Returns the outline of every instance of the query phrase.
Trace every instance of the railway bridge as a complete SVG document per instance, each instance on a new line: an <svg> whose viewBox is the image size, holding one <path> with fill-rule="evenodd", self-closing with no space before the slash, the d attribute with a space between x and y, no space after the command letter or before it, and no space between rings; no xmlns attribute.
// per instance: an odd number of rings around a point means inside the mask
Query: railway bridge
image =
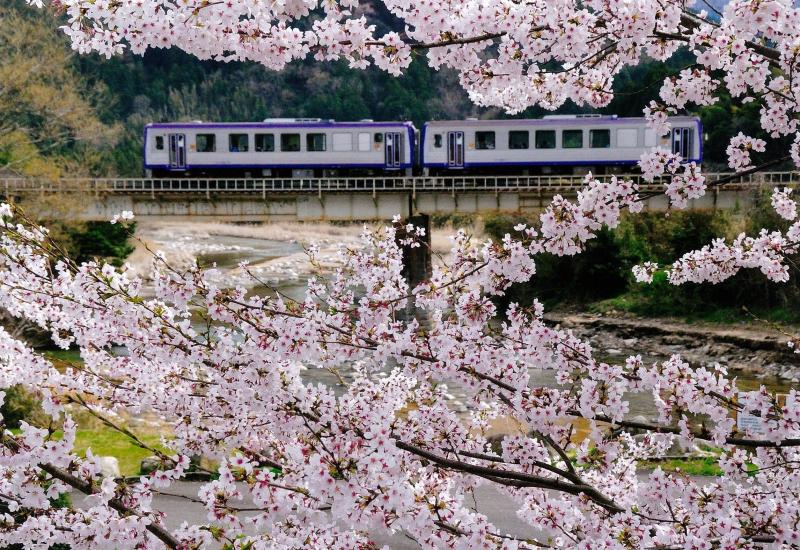
<svg viewBox="0 0 800 550"><path fill-rule="evenodd" d="M107 220L123 210L132 211L138 218L190 216L194 218L227 221L350 221L387 220L398 214L405 217L421 214L475 214L496 211L535 212L544 208L555 195L574 196L584 185L584 176L538 176L395 177L288 179L237 179L67 178L55 180L31 178L0 178L0 192L8 199L23 199L27 197L71 195L81 197L75 203L75 218L90 220ZM692 203L692 208L737 208L752 203L758 191L778 186L794 186L800 182L800 172L761 172L740 177L710 191ZM635 180L643 191L663 191L664 181L645 183L639 175L619 175ZM646 208L652 210L666 210L669 204L663 194L647 199ZM706 173L709 183L731 176L725 173Z"/></svg>

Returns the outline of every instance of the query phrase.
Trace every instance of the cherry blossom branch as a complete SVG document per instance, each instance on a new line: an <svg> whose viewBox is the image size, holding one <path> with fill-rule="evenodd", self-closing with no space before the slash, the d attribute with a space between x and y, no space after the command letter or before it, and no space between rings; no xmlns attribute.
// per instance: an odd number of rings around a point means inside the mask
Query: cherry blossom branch
<svg viewBox="0 0 800 550"><path fill-rule="evenodd" d="M662 434L681 434L680 428L628 420L614 419L602 415L591 417L587 417L574 410L569 413L576 418L582 418L588 420L593 420L606 423L610 425ZM775 440L761 440L749 438L733 437L726 437L725 444L743 447L776 449L785 448L800 447L800 438L791 438ZM702 432L696 431L691 433L692 437L701 440L711 440L711 435L707 432Z"/></svg>
<svg viewBox="0 0 800 550"><path fill-rule="evenodd" d="M97 488L93 485L78 478L66 471L49 464L38 464L39 468L41 469L52 477L61 481L87 495L93 495L98 493ZM147 525L146 529L169 548L174 549L178 549L180 545L178 541L165 529L161 525L151 522ZM134 510L128 507L119 498L113 498L108 501L108 506L123 515L135 515L143 517Z"/></svg>
<svg viewBox="0 0 800 550"><path fill-rule="evenodd" d="M584 495L603 508L611 512L618 513L624 510L592 486L574 483L567 483L554 479L513 471L485 467L472 464L439 456L422 448L400 441L394 442L398 448L414 454L445 468L461 471L489 479L497 483L514 487L532 487L552 490L577 496Z"/></svg>
<svg viewBox="0 0 800 550"><path fill-rule="evenodd" d="M408 46L413 50L423 50L441 48L462 45L466 45L495 40L506 36L507 32L499 32L497 33L488 33L484 35L460 38L449 37L436 41L425 43L409 43ZM369 46L390 47L390 45L384 42L377 41L375 42L367 42L366 45ZM351 45L351 41L341 41L340 45Z"/></svg>
<svg viewBox="0 0 800 550"><path fill-rule="evenodd" d="M47 463L37 463L37 467L52 477L87 495L94 495L99 493L98 488L88 481L83 480L63 469ZM174 549L179 548L179 543L168 531L158 524L150 521L145 528L169 548ZM141 518L145 517L133 509L125 505L121 499L116 497L108 500L108 506L123 515L134 515ZM2 439L2 445L13 452L19 450L19 444L13 439L5 435Z"/></svg>

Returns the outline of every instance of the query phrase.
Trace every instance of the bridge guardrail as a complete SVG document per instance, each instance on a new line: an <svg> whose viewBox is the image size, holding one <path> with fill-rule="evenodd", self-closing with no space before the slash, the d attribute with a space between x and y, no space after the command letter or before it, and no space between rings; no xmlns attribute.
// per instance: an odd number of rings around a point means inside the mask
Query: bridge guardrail
<svg viewBox="0 0 800 550"><path fill-rule="evenodd" d="M368 193L408 191L412 193L490 191L497 193L505 191L528 192L563 192L576 191L585 185L585 176L538 175L534 176L481 176L321 178L264 178L260 179L232 178L65 178L59 179L0 177L0 191L6 194L83 192L98 194L185 194L262 194L300 193L309 194L340 193ZM740 180L727 183L725 188L742 189L754 189L779 185L791 185L800 182L800 172L764 172L742 176ZM640 174L619 174L619 178L632 179L644 191L662 190L667 179L659 179L651 183L645 182ZM734 174L728 173L705 173L708 183Z"/></svg>

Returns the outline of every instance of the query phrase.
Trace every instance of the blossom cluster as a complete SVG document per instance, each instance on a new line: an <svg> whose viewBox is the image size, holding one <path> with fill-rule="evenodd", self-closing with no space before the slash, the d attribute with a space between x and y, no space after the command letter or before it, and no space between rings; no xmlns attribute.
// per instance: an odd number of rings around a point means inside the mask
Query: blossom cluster
<svg viewBox="0 0 800 550"><path fill-rule="evenodd" d="M47 232L9 205L0 205L0 302L11 315L37 324L60 346L80 349L81 363L61 368L0 328L0 389L21 385L38 394L51 423L4 431L0 443L0 544L44 548L63 543L75 548L370 548L372 533L402 533L426 548L702 548L800 545L800 477L800 403L794 390L780 407L764 387L747 393L718 365L697 368L678 355L651 363L636 354L615 363L571 332L546 323L543 305L498 307L492 298L534 277L541 254L576 255L605 227L615 227L623 212L637 213L645 200L632 180L588 176L575 201L557 195L533 226L521 225L501 240L476 243L462 230L453 236L449 258L413 289L403 276L402 249L424 245L424 232L412 227L365 228L359 249L342 247L335 274L310 280L303 300L219 286L219 277L196 266L181 271L154 255L151 294L136 274L94 261L79 266L64 257ZM401 73L419 51L433 68L452 68L475 103L519 112L534 104L554 110L568 101L599 108L610 103L615 75L645 57L663 61L688 44L698 64L668 79L645 114L658 135L669 133L668 115L697 104L708 105L722 85L736 98L762 101L761 125L772 138L794 136L791 154L800 166L800 139L797 135L797 45L800 41L800 11L785 0L731 0L719 18L711 18L690 0L516 1L384 0L381 4L404 28L380 34L356 0L209 1L119 0L28 0L60 11L75 50L110 55L176 46L203 59L256 61L276 70L308 57ZM771 203L790 228L714 242L677 260L666 272L670 283L719 282L744 269L758 269L774 282L788 280L790 258L800 244L800 223L789 191L777 191ZM125 481L103 478L97 457L75 452L75 410L88 411L133 438L118 422L118 412L154 412L172 424L165 448L151 449L162 461L156 473ZM154 498L182 478L196 454L213 459L218 474L188 498L207 508L207 522L170 530ZM707 190L698 167L670 151L655 149L640 161L647 179L664 178L672 206L684 207ZM699 440L714 444L723 476L703 482L657 469L643 477L636 465L665 457L673 444L690 445ZM489 484L513 504L525 528L513 534L500 531L471 499L480 484ZM731 167L746 171L765 142L741 134L728 147ZM644 423L631 419L630 395L650 394L659 418ZM70 489L88 496L80 506L54 507L53 499ZM762 428L736 428L734 413L759 415ZM453 406L446 386L463 389L470 413ZM496 445L491 436L498 422L520 427ZM309 383L306 369L328 373L338 386ZM660 267L648 263L635 270L636 279L649 282Z"/></svg>
<svg viewBox="0 0 800 550"><path fill-rule="evenodd" d="M793 190L788 188L774 190L771 200L771 204L776 213L782 218L789 221L794 221L797 217L797 204L791 197Z"/></svg>
<svg viewBox="0 0 800 550"><path fill-rule="evenodd" d="M729 161L729 166L736 171L741 171L751 166L751 151L758 152L764 152L766 148L766 141L746 136L741 132L733 137L726 151Z"/></svg>
<svg viewBox="0 0 800 550"><path fill-rule="evenodd" d="M757 236L748 236L743 232L729 243L723 238L714 239L711 244L685 254L671 265L666 271L669 281L673 284L680 285L688 282L697 283L720 283L732 277L744 269L759 269L768 280L775 282L785 282L789 280L792 257L800 251L800 221L795 221L797 217L797 203L791 198L792 190L786 188L774 190L771 200L772 207L781 218L794 222L784 232L761 230ZM654 273L659 270L659 266L651 261L634 268L634 277L641 282L650 282Z"/></svg>
<svg viewBox="0 0 800 550"><path fill-rule="evenodd" d="M696 368L678 356L649 364L636 354L618 363L602 361L591 344L545 322L543 306L498 308L490 297L534 276L540 254L576 255L602 226L615 226L622 211L642 208L634 184L612 178L604 183L590 176L575 203L559 196L534 226L519 225L500 242L473 243L463 231L455 234L448 263L435 266L431 278L412 289L403 276L402 249L424 239L423 231L398 225L362 232L362 247L341 248L341 267L328 279L311 279L304 300L250 294L242 288L220 288L212 274L196 266L182 271L153 256L154 296L142 294L143 283L134 273L95 263L77 265L62 257L45 230L26 220L11 206L0 206L5 224L0 233L0 297L12 315L35 321L62 347L77 346L83 362L61 369L0 329L0 388L20 384L41 395L45 411L64 434L24 423L20 434L5 430L0 448L0 494L13 496L0 525L0 543L39 547L62 543L78 548L206 548L236 541L236 545L281 548L367 548L374 533L402 533L429 548L615 547L622 536L631 547L743 544L756 540L792 544L800 538L797 476L787 475L800 456L800 412L793 393L785 407L776 407L767 391L743 392L721 366ZM159 470L131 482L104 478L94 455L79 456L74 450L76 407L117 426L117 413L150 411L169 420L173 436L152 451L162 458ZM184 477L194 454L218 461L217 475L188 497L208 509L208 522L169 531L154 498ZM696 481L660 469L642 478L637 463L666 456L673 444L691 445L700 439L720 447L719 465L726 474L717 481ZM514 505L528 529L504 533L466 497L480 484L490 484ZM737 267L768 267L783 236L767 235L736 243L750 255L734 254ZM651 394L659 417L645 424L631 420L630 394ZM739 410L762 416L762 432L737 431L731 415ZM71 489L88 495L79 507L55 508L51 499ZM323 370L340 382L337 388L304 380L304 369ZM494 446L490 437L498 420L522 427ZM459 386L468 401L469 414L455 406L445 387ZM685 263L714 265L723 254L714 250ZM656 266L646 265L638 276L650 277ZM552 377L555 383L541 385L539 373ZM785 210L785 192L775 200Z"/></svg>
<svg viewBox="0 0 800 550"><path fill-rule="evenodd" d="M706 178L701 172L700 167L694 162L684 163L680 155L669 151L661 147L657 147L643 155L639 165L642 171L645 181L652 182L657 178L665 176L667 181L665 192L673 208L684 209L689 205L689 200L702 197L706 190Z"/></svg>

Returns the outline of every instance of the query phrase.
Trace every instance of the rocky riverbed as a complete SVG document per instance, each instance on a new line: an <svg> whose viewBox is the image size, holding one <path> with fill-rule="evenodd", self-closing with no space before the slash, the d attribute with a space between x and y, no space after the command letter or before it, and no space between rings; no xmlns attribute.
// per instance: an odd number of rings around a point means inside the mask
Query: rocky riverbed
<svg viewBox="0 0 800 550"><path fill-rule="evenodd" d="M578 335L592 343L599 353L611 357L639 353L652 358L664 358L678 353L693 365L718 363L747 379L763 380L789 382L797 382L800 377L800 357L788 345L788 338L777 330L755 324L725 326L706 324L690 324L667 319L647 319L614 317L586 314L567 314L551 313L546 316L550 322L572 330Z"/></svg>

